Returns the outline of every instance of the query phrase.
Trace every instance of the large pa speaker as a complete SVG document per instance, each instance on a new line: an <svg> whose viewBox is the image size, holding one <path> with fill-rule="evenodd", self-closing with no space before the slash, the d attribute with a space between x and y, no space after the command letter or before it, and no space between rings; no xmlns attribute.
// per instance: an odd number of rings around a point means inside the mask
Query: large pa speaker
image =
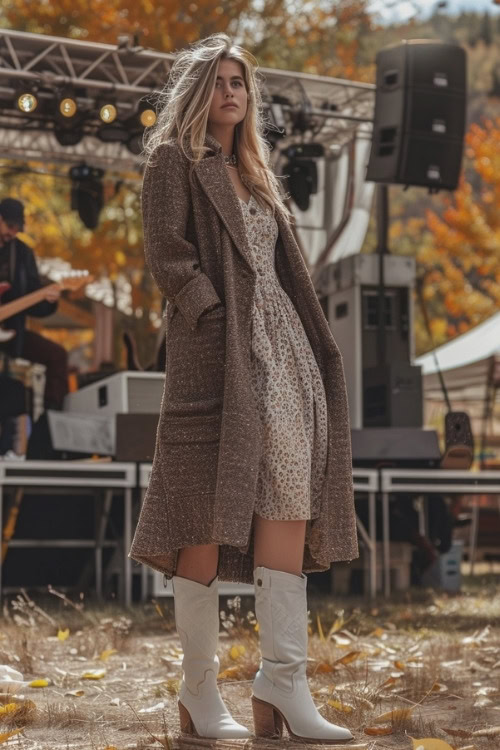
<svg viewBox="0 0 500 750"><path fill-rule="evenodd" d="M423 416L422 411L422 385L421 368L402 361L395 361L388 364L367 368L363 372L363 427L422 427Z"/></svg>
<svg viewBox="0 0 500 750"><path fill-rule="evenodd" d="M452 190L457 188L461 167L466 116L466 53L459 45L429 40L407 40L381 50L377 55L376 95L372 144L366 177L367 181L410 185Z"/></svg>

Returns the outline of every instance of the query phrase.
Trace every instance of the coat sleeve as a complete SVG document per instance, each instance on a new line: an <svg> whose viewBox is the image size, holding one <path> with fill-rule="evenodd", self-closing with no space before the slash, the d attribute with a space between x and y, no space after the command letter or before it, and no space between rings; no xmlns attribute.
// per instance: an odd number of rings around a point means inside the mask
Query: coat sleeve
<svg viewBox="0 0 500 750"><path fill-rule="evenodd" d="M168 301L175 304L191 329L195 330L199 316L211 306L222 303L208 276L199 270L200 262L198 248L185 238L191 204L188 170L189 165L175 143L164 143L157 148L144 172L142 195L142 206L145 258L151 273L158 287Z"/></svg>

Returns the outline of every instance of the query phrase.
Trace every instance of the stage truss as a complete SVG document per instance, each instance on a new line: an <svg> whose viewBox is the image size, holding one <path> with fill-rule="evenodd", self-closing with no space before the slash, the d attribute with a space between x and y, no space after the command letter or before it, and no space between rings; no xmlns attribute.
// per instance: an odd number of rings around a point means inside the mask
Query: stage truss
<svg viewBox="0 0 500 750"><path fill-rule="evenodd" d="M84 163L114 172L133 171L141 173L141 159L120 142L104 143L96 135L101 123L98 116L99 103L111 96L115 101L119 118L124 120L134 114L139 101L161 90L168 77L174 55L132 45L129 37L120 37L117 46L1 29L0 36L0 158L25 162L29 160L56 163ZM286 136L279 141L279 150L292 143L314 140L332 148L340 148L351 140L361 123L370 123L373 117L375 85L268 68L261 68L265 104L271 120L286 127ZM67 87L73 89L79 105L86 113L83 126L84 136L76 146L60 145L54 134L56 106L62 90ZM16 94L27 86L36 86L40 104L35 112L28 115L17 109Z"/></svg>

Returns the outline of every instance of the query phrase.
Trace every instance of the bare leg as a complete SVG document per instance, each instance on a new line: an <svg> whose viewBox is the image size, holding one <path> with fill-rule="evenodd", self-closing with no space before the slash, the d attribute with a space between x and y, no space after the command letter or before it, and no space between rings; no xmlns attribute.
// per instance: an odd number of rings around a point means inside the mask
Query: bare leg
<svg viewBox="0 0 500 750"><path fill-rule="evenodd" d="M304 545L306 525L306 520L288 521L275 521L264 519L255 513L254 518L254 567L262 566L274 570L278 570L300 576L302 571Z"/></svg>
<svg viewBox="0 0 500 750"><path fill-rule="evenodd" d="M217 574L218 556L218 545L196 545L198 546L186 547L179 550L177 566L175 575L181 577L189 579L207 586L214 579Z"/></svg>

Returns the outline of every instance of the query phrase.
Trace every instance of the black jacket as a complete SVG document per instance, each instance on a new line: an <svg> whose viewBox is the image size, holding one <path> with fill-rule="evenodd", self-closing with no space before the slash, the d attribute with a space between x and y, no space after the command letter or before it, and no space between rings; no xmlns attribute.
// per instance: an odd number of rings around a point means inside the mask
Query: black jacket
<svg viewBox="0 0 500 750"><path fill-rule="evenodd" d="M37 290L42 287L34 255L31 249L19 239L16 238L0 248L0 254L7 255L10 261L9 266L9 276L8 280L12 287L1 297L0 304L4 304ZM58 303L49 303L46 299L5 320L2 324L4 328L16 330L16 336L9 344L9 349L13 356L20 356L23 348L25 324L25 319L27 315L38 317L45 317L56 311Z"/></svg>

